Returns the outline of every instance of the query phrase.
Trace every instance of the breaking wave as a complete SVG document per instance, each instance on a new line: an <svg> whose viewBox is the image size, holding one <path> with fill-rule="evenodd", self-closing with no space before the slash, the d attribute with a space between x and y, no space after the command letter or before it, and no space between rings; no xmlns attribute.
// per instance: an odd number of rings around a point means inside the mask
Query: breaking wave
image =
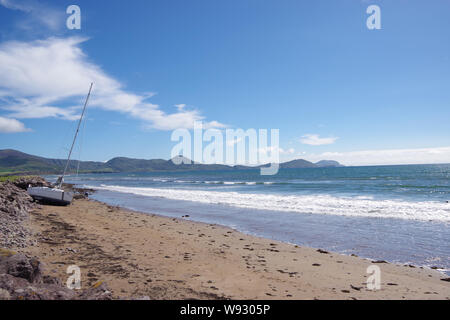
<svg viewBox="0 0 450 320"><path fill-rule="evenodd" d="M208 204L217 204L252 209L303 213L312 214L322 214L346 216L382 218L393 218L413 220L430 221L450 222L450 204L445 202L425 201L418 202L397 200L376 200L364 197L347 198L328 195L287 195L265 194L256 194L233 192L156 188L150 188L128 187L103 184L99 186L90 186L91 188L151 197L159 197L174 200L190 201Z"/></svg>

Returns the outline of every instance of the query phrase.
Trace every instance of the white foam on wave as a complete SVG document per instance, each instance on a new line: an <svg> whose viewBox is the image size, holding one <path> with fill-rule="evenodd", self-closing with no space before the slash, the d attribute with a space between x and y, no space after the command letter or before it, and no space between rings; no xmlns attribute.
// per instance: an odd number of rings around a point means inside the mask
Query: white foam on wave
<svg viewBox="0 0 450 320"><path fill-rule="evenodd" d="M396 218L413 220L450 222L450 204L430 201L415 202L396 200L378 200L359 198L345 198L327 195L292 195L258 194L197 190L170 189L164 188L146 188L103 185L99 186L89 186L92 188L152 197L160 197L175 200L180 200L211 204L220 204L243 208L278 211L347 216L386 218Z"/></svg>

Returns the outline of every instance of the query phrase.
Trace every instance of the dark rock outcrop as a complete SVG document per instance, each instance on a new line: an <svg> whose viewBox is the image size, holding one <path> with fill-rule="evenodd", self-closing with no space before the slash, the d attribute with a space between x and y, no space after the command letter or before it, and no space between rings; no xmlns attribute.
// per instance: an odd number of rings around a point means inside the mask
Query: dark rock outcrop
<svg viewBox="0 0 450 320"><path fill-rule="evenodd" d="M72 290L62 285L59 279L42 273L42 265L38 259L8 250L4 249L0 249L0 300L111 300L113 296L105 283L99 283L93 287L85 290Z"/></svg>
<svg viewBox="0 0 450 320"><path fill-rule="evenodd" d="M42 186L46 187L50 187L52 185L43 178L39 176L26 176L17 179L12 183L20 189L27 190L28 186L37 187L42 187Z"/></svg>

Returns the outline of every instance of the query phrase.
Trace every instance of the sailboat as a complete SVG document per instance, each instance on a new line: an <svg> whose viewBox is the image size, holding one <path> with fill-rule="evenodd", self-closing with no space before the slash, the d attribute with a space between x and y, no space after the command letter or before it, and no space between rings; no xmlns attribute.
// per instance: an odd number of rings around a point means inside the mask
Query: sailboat
<svg viewBox="0 0 450 320"><path fill-rule="evenodd" d="M75 134L68 156L62 176L59 177L54 187L33 187L29 186L27 189L28 194L35 200L43 202L56 204L61 205L68 205L72 202L73 196L73 192L63 190L62 185L64 181L64 176L66 175L72 153L84 114L86 109L93 85L91 82L90 86L78 124Z"/></svg>

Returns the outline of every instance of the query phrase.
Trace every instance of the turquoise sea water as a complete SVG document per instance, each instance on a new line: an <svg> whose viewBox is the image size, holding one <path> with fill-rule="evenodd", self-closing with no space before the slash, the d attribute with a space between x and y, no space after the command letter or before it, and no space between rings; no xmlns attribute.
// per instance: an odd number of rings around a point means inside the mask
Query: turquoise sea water
<svg viewBox="0 0 450 320"><path fill-rule="evenodd" d="M66 181L97 189L94 198L110 203L141 211L175 217L188 214L192 220L227 225L247 233L293 243L323 248L349 254L354 253L365 257L426 266L437 266L445 271L450 269L450 202L450 165L411 165L407 166L383 166L328 168L283 169L275 176L261 176L258 170L232 171L172 172L112 174L92 174L66 177Z"/></svg>

